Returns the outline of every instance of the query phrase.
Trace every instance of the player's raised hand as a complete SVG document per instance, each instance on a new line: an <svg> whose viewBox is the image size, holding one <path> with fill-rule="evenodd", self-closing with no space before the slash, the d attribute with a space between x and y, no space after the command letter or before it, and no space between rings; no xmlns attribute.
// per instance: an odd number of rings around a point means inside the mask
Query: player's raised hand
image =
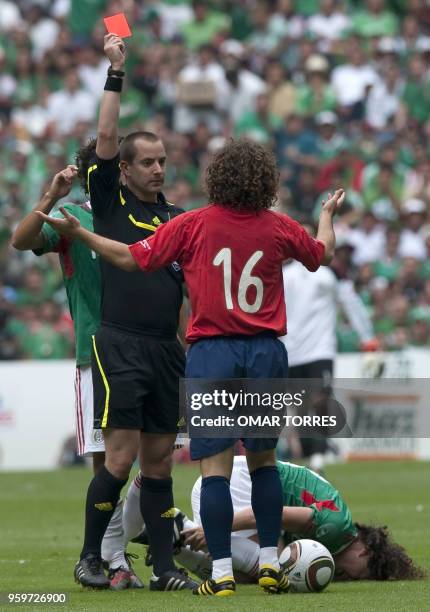
<svg viewBox="0 0 430 612"><path fill-rule="evenodd" d="M345 200L345 192L343 189L339 189L334 192L334 194L330 193L328 195L328 200L323 200L322 205L322 210L326 211L332 215L336 214L336 213Z"/></svg>
<svg viewBox="0 0 430 612"><path fill-rule="evenodd" d="M104 36L104 51L111 63L112 68L118 70L122 70L125 62L125 45L123 41L120 37L112 33L110 33Z"/></svg>
<svg viewBox="0 0 430 612"><path fill-rule="evenodd" d="M71 189L74 180L77 175L78 170L77 166L73 165L68 165L65 169L55 175L48 190L49 195L52 199L56 201L68 195Z"/></svg>
<svg viewBox="0 0 430 612"><path fill-rule="evenodd" d="M80 227L80 221L75 217L68 212L64 207L60 207L60 210L64 217L63 219L49 216L40 211L35 211L43 220L45 222L52 226L57 233L66 237L71 238L75 238L77 234Z"/></svg>

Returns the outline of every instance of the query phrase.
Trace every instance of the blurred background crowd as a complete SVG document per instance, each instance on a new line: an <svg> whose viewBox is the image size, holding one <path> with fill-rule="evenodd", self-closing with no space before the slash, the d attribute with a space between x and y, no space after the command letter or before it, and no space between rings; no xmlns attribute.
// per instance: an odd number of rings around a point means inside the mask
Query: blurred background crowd
<svg viewBox="0 0 430 612"><path fill-rule="evenodd" d="M33 254L13 251L7 243L18 220L33 207L54 174L73 161L77 148L95 133L97 114L109 63L103 53L104 17L125 10L134 35L126 41L128 55L120 121L121 133L144 128L160 133L166 144L169 158L164 192L169 200L188 210L206 203L201 180L209 155L229 137L242 135L268 144L276 152L281 178L278 207L302 222L315 222L324 193L342 185L347 191L347 202L337 224L338 247L335 264L338 274L354 279L356 289L371 315L376 335L386 350L429 345L430 335L430 0L145 0L0 0L0 359L55 359L73 356L73 334L56 254L37 259ZM339 351L352 351L360 348L357 335L340 316L338 326ZM77 184L67 200L81 203L85 198Z"/></svg>

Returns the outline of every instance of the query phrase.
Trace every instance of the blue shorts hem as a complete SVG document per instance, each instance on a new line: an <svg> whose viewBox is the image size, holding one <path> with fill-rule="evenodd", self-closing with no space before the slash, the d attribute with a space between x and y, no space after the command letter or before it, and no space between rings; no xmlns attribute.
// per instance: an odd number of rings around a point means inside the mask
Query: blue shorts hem
<svg viewBox="0 0 430 612"><path fill-rule="evenodd" d="M234 446L238 439L234 438L192 438L190 444L190 456L193 461L210 457L218 454L229 448ZM278 440L277 438L241 438L242 441L246 450L253 452L260 452L276 448Z"/></svg>

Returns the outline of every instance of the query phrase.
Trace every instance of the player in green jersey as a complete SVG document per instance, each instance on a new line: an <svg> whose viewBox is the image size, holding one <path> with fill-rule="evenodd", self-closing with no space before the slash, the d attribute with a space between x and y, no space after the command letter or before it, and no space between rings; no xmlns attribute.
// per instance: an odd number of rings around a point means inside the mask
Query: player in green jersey
<svg viewBox="0 0 430 612"><path fill-rule="evenodd" d="M335 580L355 580L360 579L383 580L419 578L423 573L413 563L402 547L391 540L386 527L375 527L353 523L350 510L340 494L331 483L306 467L278 461L277 465L283 489L283 535L279 551L288 543L297 539L308 538L319 541L332 553L336 566ZM242 582L253 582L257 580L259 552L255 518L251 506L251 481L245 457L236 456L230 486L234 510L232 545L233 566L237 579ZM194 517L193 522L178 510L175 517L177 538L177 560L204 580L211 571L211 561L205 550L205 540L200 518L200 499L201 477L192 488L191 501ZM128 490L123 512L130 526L134 524L134 532L126 533L126 537L144 541L141 518L134 516L133 501L136 478ZM182 529L182 538L178 535Z"/></svg>
<svg viewBox="0 0 430 612"><path fill-rule="evenodd" d="M37 255L55 252L59 254L62 272L75 332L76 350L75 397L77 449L80 456L92 456L94 473L104 464L104 442L101 430L93 428L93 388L91 368L91 351L92 337L99 326L101 286L98 256L80 241L69 241L60 236L49 224L43 222L34 211L41 211L49 214L57 202L68 195L71 189L73 180L78 176L81 180L81 185L87 194L86 179L89 161L94 154L96 140L92 140L80 150L77 156L77 166L72 165L55 175L48 189L33 210L19 223L12 238L12 245L19 250L31 250ZM105 535L102 552L104 559L109 562L109 576L111 588L115 590L126 588L142 588L143 584L131 569L124 552L122 521L122 503L120 500ZM82 225L93 232L93 219L90 205L87 201L84 205L66 204L65 208L79 218ZM62 215L54 212L54 216Z"/></svg>

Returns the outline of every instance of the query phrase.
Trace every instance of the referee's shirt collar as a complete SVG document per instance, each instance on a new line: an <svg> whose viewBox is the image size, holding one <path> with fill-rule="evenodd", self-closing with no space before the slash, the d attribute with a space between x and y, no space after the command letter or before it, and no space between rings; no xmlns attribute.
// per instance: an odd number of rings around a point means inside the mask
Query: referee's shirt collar
<svg viewBox="0 0 430 612"><path fill-rule="evenodd" d="M131 196L133 198L137 201L143 203L141 204L150 205L156 205L158 204L167 206L167 200L163 193L158 191L157 196L157 202L150 202L143 200L142 200L135 195L126 185L121 185L121 189L125 192L126 192L126 198Z"/></svg>

